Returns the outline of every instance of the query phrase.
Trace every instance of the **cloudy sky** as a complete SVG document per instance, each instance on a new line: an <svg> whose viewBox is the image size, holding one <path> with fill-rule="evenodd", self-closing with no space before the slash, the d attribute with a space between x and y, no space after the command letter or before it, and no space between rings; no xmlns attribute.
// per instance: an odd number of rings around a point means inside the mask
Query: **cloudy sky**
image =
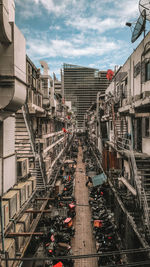
<svg viewBox="0 0 150 267"><path fill-rule="evenodd" d="M16 23L26 37L27 47L27 53L36 66L40 67L39 60L44 60L48 62L50 69L50 73L55 72L58 77L63 63L75 64L83 66L87 66L97 68L101 70L114 69L114 65L122 65L133 51L134 48L139 44L141 37L133 44L131 42L131 29L124 25L128 21L135 23L139 15L138 0L15 0L16 6Z"/></svg>

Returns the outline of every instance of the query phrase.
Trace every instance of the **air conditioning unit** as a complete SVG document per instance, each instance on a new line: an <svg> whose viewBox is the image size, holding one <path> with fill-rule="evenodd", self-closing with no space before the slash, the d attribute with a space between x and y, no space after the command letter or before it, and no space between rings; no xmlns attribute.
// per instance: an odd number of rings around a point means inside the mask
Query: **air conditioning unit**
<svg viewBox="0 0 150 267"><path fill-rule="evenodd" d="M27 180L26 182L27 190L27 200L32 194L32 181Z"/></svg>
<svg viewBox="0 0 150 267"><path fill-rule="evenodd" d="M5 238L5 252L7 255L9 260L9 258L14 258L16 257L16 253L15 240L14 238ZM13 261L8 261L8 262L7 266L4 261L2 261L2 265L0 266L4 267L6 266L11 267L15 265L15 262ZM1 242L0 244L0 250L1 248Z"/></svg>
<svg viewBox="0 0 150 267"><path fill-rule="evenodd" d="M18 237L20 236L16 237L18 236L15 237L16 249L19 253L22 245L23 245L24 241L24 237L22 236ZM18 233L23 233L24 231L24 225L21 223L16 223L16 231L15 229L16 233L20 232Z"/></svg>
<svg viewBox="0 0 150 267"><path fill-rule="evenodd" d="M32 193L36 188L36 177L33 176L29 178L28 181L32 181Z"/></svg>
<svg viewBox="0 0 150 267"><path fill-rule="evenodd" d="M17 176L18 178L22 178L28 175L29 171L29 163L28 158L22 158L18 160L17 161Z"/></svg>
<svg viewBox="0 0 150 267"><path fill-rule="evenodd" d="M18 191L19 192L20 200L20 207L22 207L22 206L25 202L27 199L27 184L25 183L19 183L15 186L14 186L13 190Z"/></svg>
<svg viewBox="0 0 150 267"><path fill-rule="evenodd" d="M3 225L4 229L6 229L9 223L9 201L2 201L2 205L3 219ZM1 223L0 225L0 232L1 230Z"/></svg>
<svg viewBox="0 0 150 267"><path fill-rule="evenodd" d="M32 220L31 219L33 215L28 213L26 214L25 214L20 218L19 223L22 223L24 226L25 232L29 232L30 228L30 223Z"/></svg>
<svg viewBox="0 0 150 267"><path fill-rule="evenodd" d="M13 187L13 189L8 192L9 193L4 194L2 198L4 201L8 201L9 203L9 217L10 219L14 217L15 214L19 211L20 207L20 203L19 198L20 200L19 192L17 192Z"/></svg>

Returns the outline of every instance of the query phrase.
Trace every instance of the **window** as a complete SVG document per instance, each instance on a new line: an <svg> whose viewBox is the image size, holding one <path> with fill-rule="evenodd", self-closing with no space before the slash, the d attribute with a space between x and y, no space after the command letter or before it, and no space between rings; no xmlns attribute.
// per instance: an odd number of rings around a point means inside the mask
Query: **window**
<svg viewBox="0 0 150 267"><path fill-rule="evenodd" d="M110 130L113 130L113 124L111 120L110 123Z"/></svg>
<svg viewBox="0 0 150 267"><path fill-rule="evenodd" d="M125 80L125 87L128 83L128 77L126 77Z"/></svg>
<svg viewBox="0 0 150 267"><path fill-rule="evenodd" d="M145 118L145 137L149 137L150 136L149 125L150 125L149 121L149 117L147 118Z"/></svg>
<svg viewBox="0 0 150 267"><path fill-rule="evenodd" d="M146 81L150 80L150 61L146 63L145 66L145 79Z"/></svg>

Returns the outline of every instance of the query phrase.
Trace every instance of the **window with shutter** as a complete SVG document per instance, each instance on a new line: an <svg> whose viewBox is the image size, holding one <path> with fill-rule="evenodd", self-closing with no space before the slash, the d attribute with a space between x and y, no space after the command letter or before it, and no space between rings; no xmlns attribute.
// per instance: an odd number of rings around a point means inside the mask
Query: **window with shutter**
<svg viewBox="0 0 150 267"><path fill-rule="evenodd" d="M145 81L146 81L150 80L150 61L146 63L145 66Z"/></svg>
<svg viewBox="0 0 150 267"><path fill-rule="evenodd" d="M141 82L144 83L145 81L145 61L146 60L142 61L141 66Z"/></svg>

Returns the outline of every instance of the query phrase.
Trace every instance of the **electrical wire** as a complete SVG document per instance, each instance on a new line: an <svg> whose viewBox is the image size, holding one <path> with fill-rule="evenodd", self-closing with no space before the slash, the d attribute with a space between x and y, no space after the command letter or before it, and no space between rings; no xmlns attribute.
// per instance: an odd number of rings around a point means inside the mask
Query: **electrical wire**
<svg viewBox="0 0 150 267"><path fill-rule="evenodd" d="M9 261L33 261L40 260L40 261L44 260L48 260L53 259L53 260L68 259L75 259L92 258L106 257L110 256L123 255L121 254L125 255L137 253L145 253L150 251L150 247L146 247L148 248L131 249L127 250L114 251L108 252L104 252L92 254L73 255L61 256L59 256L55 257L55 256L47 258L33 258L13 258L1 259L4 261L8 260Z"/></svg>

